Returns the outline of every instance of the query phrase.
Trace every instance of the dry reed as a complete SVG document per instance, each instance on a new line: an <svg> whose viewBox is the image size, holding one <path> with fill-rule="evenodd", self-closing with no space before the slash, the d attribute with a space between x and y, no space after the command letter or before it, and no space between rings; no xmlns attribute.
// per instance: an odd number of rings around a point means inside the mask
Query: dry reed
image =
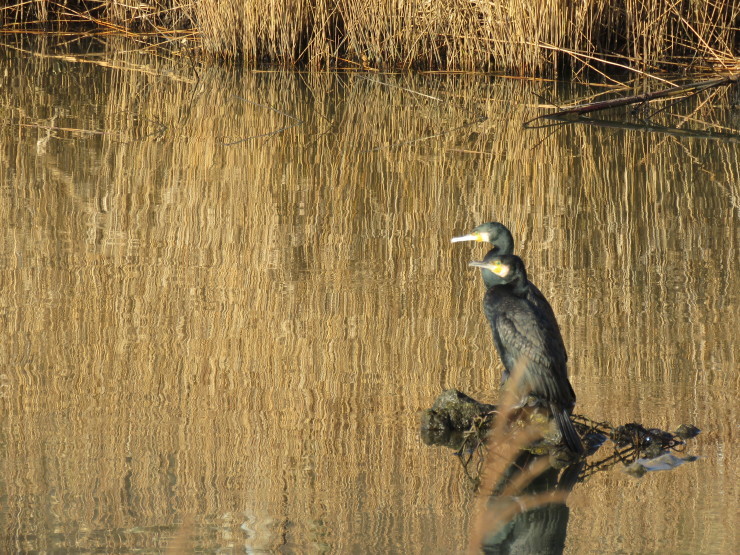
<svg viewBox="0 0 740 555"><path fill-rule="evenodd" d="M495 534L517 515L549 503L564 503L569 491L555 490L527 494L524 489L544 471L551 467L550 457L543 456L515 473L510 479L505 479L510 468L524 449L543 437L543 428L535 423L516 424L516 405L519 400L516 393L519 382L523 379L527 361L524 357L518 361L500 396L497 415L487 442L488 448L482 470L480 487L477 492L468 542L468 553L477 553L486 535ZM503 499L516 497L516 503L497 503L496 498ZM496 490L501 490L492 498Z"/></svg>
<svg viewBox="0 0 740 555"><path fill-rule="evenodd" d="M263 2L244 2L240 0L165 0L127 4L110 0L92 2L18 1L0 10L0 22L7 31L35 27L56 29L80 26L127 34L151 34L169 39L180 34L197 34L206 55L228 59L242 59L249 64L275 63L287 66L305 65L315 68L418 68L449 71L502 71L524 75L559 74L565 66L577 75L585 71L610 72L624 68L652 71L662 69L704 71L738 69L738 21L740 6L735 0L700 0L671 4L660 0L629 1L587 0L575 4L566 0L479 2L452 0L412 2L341 0L270 0Z"/></svg>

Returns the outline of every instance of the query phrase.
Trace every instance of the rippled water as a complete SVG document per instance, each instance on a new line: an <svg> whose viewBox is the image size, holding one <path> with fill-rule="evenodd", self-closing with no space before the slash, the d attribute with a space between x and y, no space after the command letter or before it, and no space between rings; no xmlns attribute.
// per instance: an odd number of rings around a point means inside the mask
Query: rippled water
<svg viewBox="0 0 740 555"><path fill-rule="evenodd" d="M576 485L570 497L566 553L732 552L739 543L730 515L737 513L737 369L739 153L737 143L578 126L522 131L522 122L538 114L539 94L565 102L590 91L546 83L467 76L390 76L239 73L213 67L194 74L189 63L112 46L109 54L62 59L43 42L0 49L0 227L0 478L2 551L162 551L205 550L452 553L465 550L474 491L451 451L424 445L418 434L419 415L444 388L455 387L485 401L496 402L500 367L480 307L482 284L466 263L487 250L478 244L451 244L448 239L492 218L510 225L534 283L548 296L561 323L580 414L618 424L635 421L669 430L688 422L704 430L686 449L699 461L636 479L613 467ZM686 121L711 120L737 130L739 121L720 96L715 112L687 112Z"/></svg>

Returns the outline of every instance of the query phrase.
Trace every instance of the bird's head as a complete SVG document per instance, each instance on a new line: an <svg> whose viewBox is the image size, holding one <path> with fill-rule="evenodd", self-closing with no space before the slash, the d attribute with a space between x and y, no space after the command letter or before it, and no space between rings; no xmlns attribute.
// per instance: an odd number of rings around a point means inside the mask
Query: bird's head
<svg viewBox="0 0 740 555"><path fill-rule="evenodd" d="M508 228L499 222L487 222L476 227L468 234L463 236L455 237L450 241L455 242L462 242L467 241L486 242L493 245L493 249L499 254L512 254L514 247L513 238Z"/></svg>
<svg viewBox="0 0 740 555"><path fill-rule="evenodd" d="M520 286L525 286L527 282L526 270L522 261L517 255L501 255L493 248L484 258L482 261L471 261L468 266L480 268L482 271L483 280L487 287L515 283Z"/></svg>

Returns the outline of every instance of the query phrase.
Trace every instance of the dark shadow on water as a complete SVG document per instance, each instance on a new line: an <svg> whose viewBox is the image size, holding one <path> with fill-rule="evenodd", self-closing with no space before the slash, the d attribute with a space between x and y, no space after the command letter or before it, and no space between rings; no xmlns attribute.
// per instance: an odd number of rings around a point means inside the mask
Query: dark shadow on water
<svg viewBox="0 0 740 555"><path fill-rule="evenodd" d="M546 460L546 456L536 456L524 451L507 470L494 493L488 501L487 510L494 516L494 520L504 520L495 531L487 534L483 540L483 552L492 554L523 553L556 554L564 550L570 511L564 500L578 481L579 475L583 467L583 462L560 469L548 465L546 469L533 477L530 483L514 495L503 494L510 487L521 473L526 473L528 468L536 468L539 461Z"/></svg>

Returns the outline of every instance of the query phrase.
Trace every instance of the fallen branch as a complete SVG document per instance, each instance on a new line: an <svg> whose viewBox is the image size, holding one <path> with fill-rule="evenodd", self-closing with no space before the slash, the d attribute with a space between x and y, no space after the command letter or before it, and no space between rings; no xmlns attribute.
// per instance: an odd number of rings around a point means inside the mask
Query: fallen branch
<svg viewBox="0 0 740 555"><path fill-rule="evenodd" d="M526 128L531 128L533 122L543 119L556 120L560 121L574 119L578 116L598 111L629 105L646 103L654 100L695 95L702 91L717 87L726 86L740 82L740 73L721 78L684 85L672 87L668 89L637 95L606 100L587 104L579 105L559 110L554 113L538 116L522 124Z"/></svg>
<svg viewBox="0 0 740 555"><path fill-rule="evenodd" d="M634 130L646 132L659 133L677 137L686 137L700 139L717 140L735 143L740 143L740 134L709 131L691 130L645 123L640 124L620 122L589 118L585 118L575 119L571 116L562 116L552 115L546 117L559 123L575 123L588 125L596 127L608 128L626 130Z"/></svg>

